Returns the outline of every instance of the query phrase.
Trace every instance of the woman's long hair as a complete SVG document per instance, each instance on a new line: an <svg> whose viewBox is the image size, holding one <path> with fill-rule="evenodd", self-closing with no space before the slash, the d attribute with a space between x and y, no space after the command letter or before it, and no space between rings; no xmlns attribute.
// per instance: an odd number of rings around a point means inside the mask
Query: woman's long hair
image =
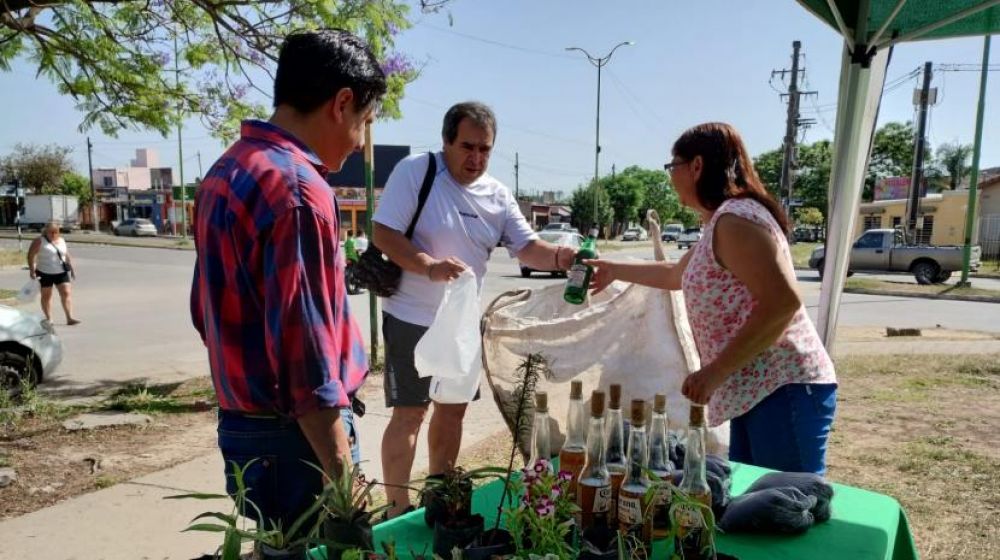
<svg viewBox="0 0 1000 560"><path fill-rule="evenodd" d="M708 210L715 211L724 201L734 198L747 198L755 200L766 207L783 231L787 233L790 229L789 220L778 203L764 187L758 176L739 133L730 124L714 122L698 125L687 130L674 143L672 153L687 162L701 155L703 162L702 173L696 184L696 195L701 205Z"/></svg>

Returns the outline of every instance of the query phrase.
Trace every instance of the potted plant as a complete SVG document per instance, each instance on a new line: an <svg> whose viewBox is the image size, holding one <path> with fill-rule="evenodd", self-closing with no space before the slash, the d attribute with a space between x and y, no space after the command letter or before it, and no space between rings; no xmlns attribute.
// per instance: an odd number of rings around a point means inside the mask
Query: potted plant
<svg viewBox="0 0 1000 560"><path fill-rule="evenodd" d="M682 524L681 520L682 516L695 516L694 522L690 519L685 519L687 525L701 526L702 530L693 543L688 539L686 545L692 546L690 558L686 558L684 552L675 548L672 560L715 560L724 556L717 553L714 537L716 528L716 521L710 504L706 504L690 496L679 488L673 487L669 514L671 522L671 529L668 537L677 544L678 530Z"/></svg>
<svg viewBox="0 0 1000 560"><path fill-rule="evenodd" d="M233 500L233 508L228 512L204 512L195 517L185 531L202 531L224 533L223 542L216 553L220 560L240 560L243 542L253 542L261 560L288 560L305 558L306 547L316 537L318 530L317 514L323 502L319 499L284 531L279 522L264 520L261 511L247 496L248 488L245 483L244 473L258 459L254 459L241 466L237 462L232 462L236 491L234 495L198 493L168 496L164 499ZM250 521L239 514L252 510L261 521L252 526ZM218 522L197 522L210 519Z"/></svg>
<svg viewBox="0 0 1000 560"><path fill-rule="evenodd" d="M328 477L328 481L318 501L323 513L321 524L320 538L312 540L313 544L326 544L329 560L341 560L344 551L354 548L369 551L374 550L372 527L372 518L388 509L388 504L369 510L367 507L373 488L377 485L377 481L365 481L360 471L360 466L354 465L350 470L345 468L336 476Z"/></svg>
<svg viewBox="0 0 1000 560"><path fill-rule="evenodd" d="M491 478L501 478L507 471L499 467L485 467L466 472L462 467L455 467L445 472L442 476L425 479L427 497L424 499L425 507L434 507L434 553L443 557L449 557L453 548L461 549L472 543L484 531L484 520L482 516L472 513L472 495L475 481Z"/></svg>
<svg viewBox="0 0 1000 560"><path fill-rule="evenodd" d="M567 493L572 474L565 471L554 473L550 462L540 458L535 464L522 470L522 479L511 481L511 492L522 497L517 505L504 510L506 525L512 536L517 556L526 558L530 555L547 557L551 555L559 560L569 560L577 558L578 550L574 543L575 527L574 515L579 509Z"/></svg>

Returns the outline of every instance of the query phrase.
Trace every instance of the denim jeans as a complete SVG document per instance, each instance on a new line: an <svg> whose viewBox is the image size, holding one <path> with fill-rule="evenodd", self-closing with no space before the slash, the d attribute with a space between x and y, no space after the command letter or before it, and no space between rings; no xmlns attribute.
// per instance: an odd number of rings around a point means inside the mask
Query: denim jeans
<svg viewBox="0 0 1000 560"><path fill-rule="evenodd" d="M246 497L256 508L247 504L241 514L260 522L261 515L266 522L263 527L269 529L279 522L283 530L289 529L294 522L313 502L323 487L321 474L307 463L321 465L296 420L275 417L254 417L220 410L218 430L218 443L225 462L226 488L228 495L235 495L237 488L232 461L245 469L243 482L248 489ZM357 433L354 426L354 417L350 408L343 408L341 414L351 445L352 460L357 464L360 460Z"/></svg>
<svg viewBox="0 0 1000 560"><path fill-rule="evenodd" d="M731 420L730 460L786 472L808 472L824 475L826 470L825 458L828 438L836 408L836 384L790 384L780 387L746 413Z"/></svg>

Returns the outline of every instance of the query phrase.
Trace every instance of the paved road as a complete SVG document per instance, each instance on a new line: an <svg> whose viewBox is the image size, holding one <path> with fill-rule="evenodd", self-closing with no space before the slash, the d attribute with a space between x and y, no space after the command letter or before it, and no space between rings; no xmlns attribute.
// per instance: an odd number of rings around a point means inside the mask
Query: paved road
<svg viewBox="0 0 1000 560"><path fill-rule="evenodd" d="M65 344L65 362L45 385L52 390L85 391L116 386L129 380L178 381L207 373L206 353L188 317L188 294L194 257L192 252L76 244L70 246L80 274L75 289L78 315L84 322L76 327L66 327L60 312L56 314L57 329ZM848 326L945 327L1000 332L1000 305L846 294L841 314L841 323ZM517 265L502 249L494 253L484 291L484 304L505 291L524 286L539 287L563 281L542 274L529 279L521 279ZM814 316L819 294L819 284L814 271L799 272L800 285L808 307ZM0 270L0 288L18 289L27 273L17 269ZM369 331L367 295L351 297L351 303L366 335ZM633 251L615 253L615 258L647 256Z"/></svg>

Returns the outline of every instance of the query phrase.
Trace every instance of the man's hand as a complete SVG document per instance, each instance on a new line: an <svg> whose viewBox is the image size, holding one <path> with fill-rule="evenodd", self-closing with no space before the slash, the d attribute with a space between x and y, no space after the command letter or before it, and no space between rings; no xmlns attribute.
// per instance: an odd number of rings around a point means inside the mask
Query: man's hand
<svg viewBox="0 0 1000 560"><path fill-rule="evenodd" d="M428 268L427 273L429 279L434 282L444 282L456 279L469 267L457 257L449 257L449 258L432 262Z"/></svg>

